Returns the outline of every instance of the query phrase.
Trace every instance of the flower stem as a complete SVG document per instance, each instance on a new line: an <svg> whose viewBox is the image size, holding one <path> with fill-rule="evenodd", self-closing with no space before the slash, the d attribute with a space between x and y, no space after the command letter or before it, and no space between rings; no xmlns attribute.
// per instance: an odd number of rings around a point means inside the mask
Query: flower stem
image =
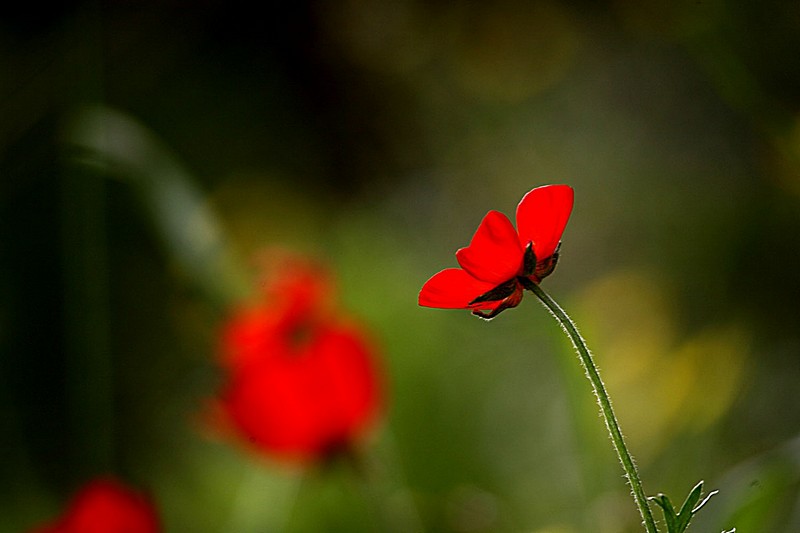
<svg viewBox="0 0 800 533"><path fill-rule="evenodd" d="M599 404L610 436L631 488L635 502L644 522L645 528L648 533L659 533L657 528L638 474L634 461L627 448L609 397L591 354L584 340L580 335L574 323L566 313L538 284L530 283L525 286L534 293L558 321L572 342L578 354L587 376L590 381Z"/></svg>

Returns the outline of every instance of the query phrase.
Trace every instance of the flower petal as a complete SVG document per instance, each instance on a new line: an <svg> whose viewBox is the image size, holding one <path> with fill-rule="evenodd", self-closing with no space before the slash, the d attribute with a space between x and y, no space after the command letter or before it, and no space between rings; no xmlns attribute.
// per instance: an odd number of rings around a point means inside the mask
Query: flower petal
<svg viewBox="0 0 800 533"><path fill-rule="evenodd" d="M546 259L554 253L564 230L572 210L574 193L572 188L566 185L547 185L530 190L523 198L517 207L516 216L517 228L520 243L524 248L529 242L533 242L533 250L539 262Z"/></svg>
<svg viewBox="0 0 800 533"><path fill-rule="evenodd" d="M481 281L476 279L462 269L456 268L450 268L437 273L426 282L419 293L419 305L427 307L455 309L469 309L472 300L494 288L496 284Z"/></svg>
<svg viewBox="0 0 800 533"><path fill-rule="evenodd" d="M259 450L286 460L305 461L325 458L327 454L339 452L358 439L374 420L381 407L381 385L372 349L357 326L320 325L308 344L297 349L290 349L253 363L247 370L233 373L221 401L223 412L244 437Z"/></svg>
<svg viewBox="0 0 800 533"><path fill-rule="evenodd" d="M320 403L323 410L326 433L325 447L331 451L354 440L368 427L380 410L381 398L380 376L373 355L374 351L358 329L339 326L327 328L321 332L315 343L317 358L315 369L325 394Z"/></svg>
<svg viewBox="0 0 800 533"><path fill-rule="evenodd" d="M85 533L107 531L138 533L156 533L162 530L159 517L154 505L148 496L135 491L112 478L96 478L85 485L73 498L67 509L60 518L49 524L33 528L29 533L63 533L78 532Z"/></svg>
<svg viewBox="0 0 800 533"><path fill-rule="evenodd" d="M497 285L505 282L517 275L522 265L523 251L515 229L506 215L496 211L490 211L483 219L472 239L470 245L457 251L456 258L463 269L477 279Z"/></svg>

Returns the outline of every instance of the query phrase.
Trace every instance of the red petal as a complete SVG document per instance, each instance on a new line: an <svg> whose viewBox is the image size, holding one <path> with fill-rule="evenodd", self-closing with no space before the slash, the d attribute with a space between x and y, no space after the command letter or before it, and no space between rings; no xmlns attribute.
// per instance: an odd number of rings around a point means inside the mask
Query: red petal
<svg viewBox="0 0 800 533"><path fill-rule="evenodd" d="M161 531L160 521L153 505L148 497L132 490L113 479L99 478L90 482L75 496L62 517L52 524L31 530L31 533L103 533L107 532L156 533Z"/></svg>
<svg viewBox="0 0 800 533"><path fill-rule="evenodd" d="M553 254L560 240L572 210L573 204L573 189L566 185L548 185L533 189L526 194L517 207L516 218L520 244L525 247L529 242L533 242L533 249L538 261L542 261Z"/></svg>
<svg viewBox="0 0 800 533"><path fill-rule="evenodd" d="M299 459L315 457L319 450L320 437L318 403L321 399L317 390L318 383L312 382L307 369L308 364L299 356L293 360L277 358L263 361L250 367L247 372L240 372L233 375L223 396L223 404L236 427L258 448L266 452Z"/></svg>
<svg viewBox="0 0 800 533"><path fill-rule="evenodd" d="M518 274L522 263L523 253L516 231L507 217L498 211L490 211L483 219L472 239L470 245L457 251L456 258L463 269L479 280L497 285L507 281Z"/></svg>
<svg viewBox="0 0 800 533"><path fill-rule="evenodd" d="M326 393L321 403L324 408L327 434L326 446L333 447L354 440L373 419L380 407L380 386L378 373L370 348L357 330L349 331L343 328L329 330L320 336L317 343L318 360L316 366L317 377L325 386Z"/></svg>
<svg viewBox="0 0 800 533"><path fill-rule="evenodd" d="M380 379L373 357L373 351L356 327L320 326L309 344L297 349L291 349L253 363L247 370L234 373L220 403L231 421L248 440L260 450L284 459L303 461L319 458L355 441L374 419L380 409L381 398Z"/></svg>
<svg viewBox="0 0 800 533"><path fill-rule="evenodd" d="M429 307L455 309L468 309L472 300L494 288L495 284L481 281L476 279L463 270L456 268L442 270L427 281L422 288L419 295L419 305ZM486 303L487 307L491 305Z"/></svg>

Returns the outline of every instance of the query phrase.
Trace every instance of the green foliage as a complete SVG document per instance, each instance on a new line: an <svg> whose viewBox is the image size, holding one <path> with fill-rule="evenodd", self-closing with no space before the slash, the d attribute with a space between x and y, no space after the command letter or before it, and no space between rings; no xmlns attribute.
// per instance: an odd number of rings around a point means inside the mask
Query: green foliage
<svg viewBox="0 0 800 533"><path fill-rule="evenodd" d="M669 498L663 494L647 498L656 503L662 508L667 526L668 533L683 533L687 528L691 519L709 500L713 496L719 492L715 490L711 492L701 501L703 486L703 481L699 481L690 492L677 514Z"/></svg>

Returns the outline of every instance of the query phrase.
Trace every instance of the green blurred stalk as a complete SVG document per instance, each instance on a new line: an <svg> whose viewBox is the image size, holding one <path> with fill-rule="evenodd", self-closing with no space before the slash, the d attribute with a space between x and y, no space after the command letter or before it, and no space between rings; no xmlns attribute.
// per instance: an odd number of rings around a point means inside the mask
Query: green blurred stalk
<svg viewBox="0 0 800 533"><path fill-rule="evenodd" d="M232 250L216 215L207 203L204 192L197 186L192 175L153 132L128 115L112 108L99 106L84 106L76 112L65 131L65 142L71 147L74 161L87 168L92 168L106 176L118 179L129 184L132 193L138 196L145 211L168 256L180 270L210 301L223 308L244 298L249 292L250 285L246 274Z"/></svg>

